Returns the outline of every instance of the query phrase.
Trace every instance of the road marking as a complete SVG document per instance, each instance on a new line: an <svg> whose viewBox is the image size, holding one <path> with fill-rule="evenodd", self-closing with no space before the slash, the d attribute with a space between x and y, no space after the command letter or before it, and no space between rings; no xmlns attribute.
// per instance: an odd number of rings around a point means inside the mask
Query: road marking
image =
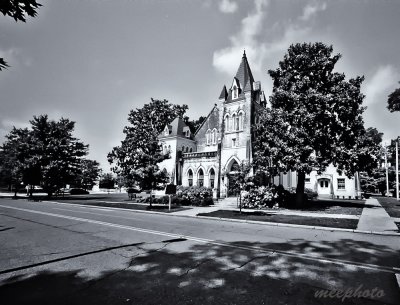
<svg viewBox="0 0 400 305"><path fill-rule="evenodd" d="M27 209L0 205L0 207L27 212L49 216L96 224L139 232L175 238L184 238L193 241L203 243L207 243L220 246L238 249L262 252L263 253L267 253L271 256L282 255L290 257L299 258L323 263L340 265L341 266L351 266L359 268L396 274L400 271L400 268L394 267L389 267L372 264L359 263L351 261L328 258L324 258L298 253L287 252L279 250L256 247L238 245L234 245L214 240L191 236L159 231L124 225L77 217Z"/></svg>
<svg viewBox="0 0 400 305"><path fill-rule="evenodd" d="M59 208L53 208L51 209L66 211L74 213L83 213L97 215L109 217L114 217L126 219L133 220L146 221L140 218L131 217L127 217L115 215L105 214L93 212L79 211L75 211L67 209Z"/></svg>

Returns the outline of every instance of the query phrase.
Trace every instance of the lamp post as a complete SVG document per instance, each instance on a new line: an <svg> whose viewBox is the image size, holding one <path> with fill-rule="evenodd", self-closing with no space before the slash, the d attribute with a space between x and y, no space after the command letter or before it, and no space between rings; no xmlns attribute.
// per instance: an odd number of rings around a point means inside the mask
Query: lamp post
<svg viewBox="0 0 400 305"><path fill-rule="evenodd" d="M398 168L398 139L400 138L396 138L396 167L395 171L396 177L396 199L399 200L399 185Z"/></svg>
<svg viewBox="0 0 400 305"><path fill-rule="evenodd" d="M390 195L389 194L389 187L388 172L387 156L387 147L385 143L385 161L386 177L386 196Z"/></svg>

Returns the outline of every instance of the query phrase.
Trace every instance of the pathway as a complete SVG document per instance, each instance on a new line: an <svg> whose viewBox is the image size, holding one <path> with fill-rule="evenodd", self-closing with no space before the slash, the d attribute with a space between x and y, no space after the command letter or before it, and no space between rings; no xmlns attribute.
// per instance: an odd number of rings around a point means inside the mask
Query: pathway
<svg viewBox="0 0 400 305"><path fill-rule="evenodd" d="M397 233L398 229L394 221L388 214L378 201L378 200L374 198L370 198L366 200L364 209L363 209L357 228L357 230L369 231L386 232L392 231Z"/></svg>

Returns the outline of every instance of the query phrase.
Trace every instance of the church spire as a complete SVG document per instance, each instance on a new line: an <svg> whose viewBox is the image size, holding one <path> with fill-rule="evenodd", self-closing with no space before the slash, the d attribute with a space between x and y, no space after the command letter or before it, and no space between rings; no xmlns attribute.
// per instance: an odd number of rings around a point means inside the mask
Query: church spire
<svg viewBox="0 0 400 305"><path fill-rule="evenodd" d="M254 80L246 55L245 50L244 51L241 63L237 71L236 76L236 77L240 84L242 91L248 91L252 90L252 87Z"/></svg>

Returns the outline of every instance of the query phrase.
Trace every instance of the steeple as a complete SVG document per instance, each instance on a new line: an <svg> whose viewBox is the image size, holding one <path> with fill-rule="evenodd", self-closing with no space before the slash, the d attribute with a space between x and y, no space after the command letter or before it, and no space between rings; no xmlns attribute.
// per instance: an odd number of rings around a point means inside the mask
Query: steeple
<svg viewBox="0 0 400 305"><path fill-rule="evenodd" d="M242 91L243 92L252 90L252 85L254 81L254 79L246 56L245 49L244 51L241 63L237 71L236 76L236 77L239 81Z"/></svg>

